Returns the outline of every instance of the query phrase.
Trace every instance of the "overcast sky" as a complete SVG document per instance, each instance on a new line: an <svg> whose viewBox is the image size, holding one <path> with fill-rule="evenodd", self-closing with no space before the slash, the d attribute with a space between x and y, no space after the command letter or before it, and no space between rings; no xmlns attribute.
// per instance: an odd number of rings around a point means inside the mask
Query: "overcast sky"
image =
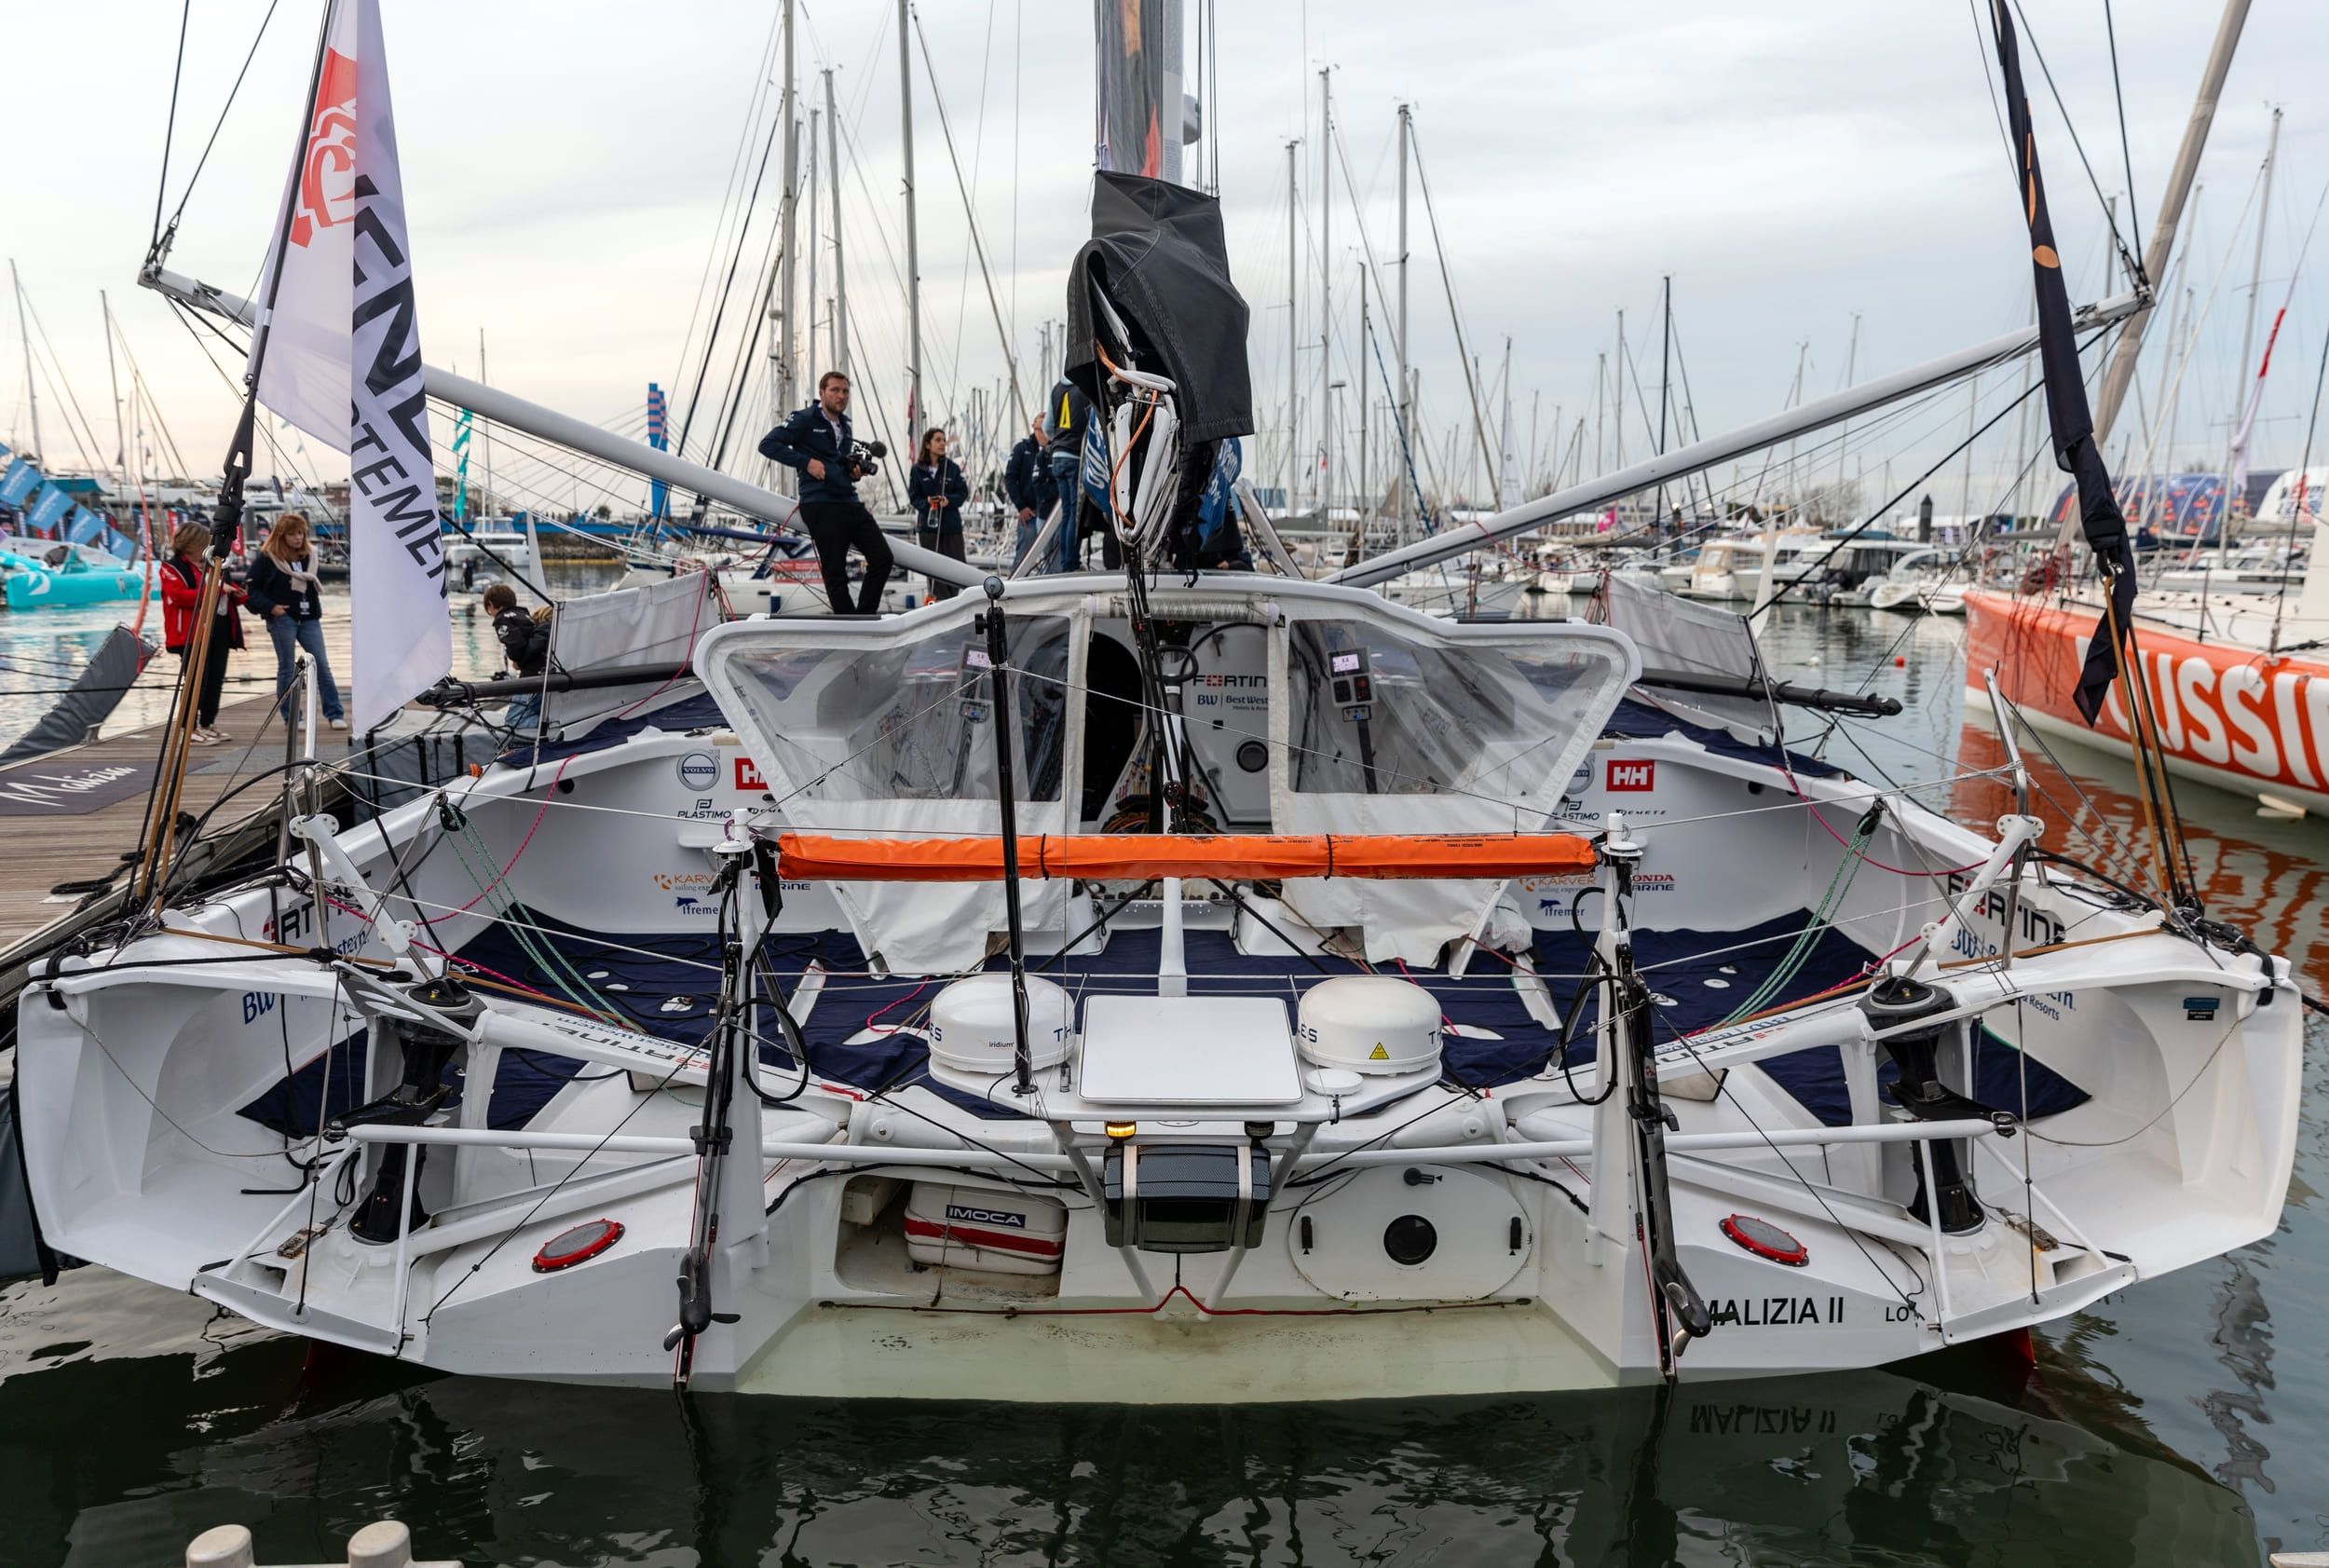
<svg viewBox="0 0 2329 1568"><path fill-rule="evenodd" d="M1379 259L1393 255L1396 105L1410 102L1468 342L1492 376L1511 338L1517 446L1557 454L1553 420L1590 419L1596 353L1613 350L1619 309L1655 413L1659 281L1667 273L1698 425L1709 433L1778 408L1806 342L1811 394L1841 385L1855 311L1862 377L1978 341L2026 320L2030 271L1974 14L1965 0L1846 0L1538 7L1241 1L1224 7L1218 104L1208 105L1233 262L1253 313L1251 360L1268 442L1283 428L1287 376L1286 141L1301 138L1303 419L1316 392L1317 70L1330 64L1340 150L1331 220L1336 380L1354 377L1359 241L1344 157ZM492 380L589 420L635 426L648 380L685 389L695 373L683 358L772 27L769 0L694 0L679 5L383 0L427 357L473 374L484 331ZM179 16L167 0L89 0L11 19L12 90L0 98L6 249L109 465L113 418L97 292L104 290L189 467L215 470L238 401L189 333L133 280L153 228ZM1039 323L1063 315L1064 266L1085 229L1093 100L1090 7L1076 0L926 0L920 19L1025 381L1035 380ZM2226 89L2186 238L2201 346L2180 382L2179 459L2210 464L2231 419L2254 227L2235 228L2254 184L2272 102L2288 105L2266 239L2257 350L2329 170L2317 93L2329 56L2317 0L2260 0ZM898 41L893 6L825 0L801 8L800 76L838 68L850 288L861 383L898 422L904 356ZM282 0L184 211L170 265L240 293L253 282L295 128L321 0ZM919 53L914 62L927 402L943 414L1001 380L1003 361ZM2115 12L2137 211L2146 236L2218 16L2213 4L2118 0ZM2095 0L2024 0L2036 36L2106 192L2124 188L2103 6ZM175 207L266 6L266 0L195 0L166 203ZM1421 193L1411 211L1410 334L1435 443L1469 411ZM2259 428L2259 465L2295 462L2329 311L2319 264L2296 291ZM2059 235L2076 300L2103 289L2102 212L2024 44ZM1967 397L1870 437L1858 460L1907 477L1963 434ZM0 431L29 441L16 314L0 307ZM80 466L45 369L40 415L52 464ZM2010 425L1982 450L1982 471L2011 467ZM2147 353L2143 397L2156 400L2163 361Z"/></svg>

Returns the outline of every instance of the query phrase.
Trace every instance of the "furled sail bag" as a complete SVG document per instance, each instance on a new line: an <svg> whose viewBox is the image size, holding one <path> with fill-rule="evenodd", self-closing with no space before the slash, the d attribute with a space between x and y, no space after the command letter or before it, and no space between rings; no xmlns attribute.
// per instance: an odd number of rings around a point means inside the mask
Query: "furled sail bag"
<svg viewBox="0 0 2329 1568"><path fill-rule="evenodd" d="M1092 429L1102 432L1131 394L1108 365L1171 381L1171 481L1166 516L1139 519L1142 537L1159 539L1175 565L1225 564L1235 550L1210 563L1192 562L1207 552L1195 525L1215 484L1219 443L1255 430L1250 371L1245 355L1249 311L1231 279L1219 202L1202 192L1157 180L1101 170L1095 175L1092 236L1071 264L1068 293L1068 345L1065 372L1100 411ZM1161 471L1147 449L1154 426L1136 421L1140 433L1107 458L1112 469L1130 475ZM1219 483L1221 518L1228 517L1228 480ZM1219 543L1222 532L1218 523L1209 533Z"/></svg>

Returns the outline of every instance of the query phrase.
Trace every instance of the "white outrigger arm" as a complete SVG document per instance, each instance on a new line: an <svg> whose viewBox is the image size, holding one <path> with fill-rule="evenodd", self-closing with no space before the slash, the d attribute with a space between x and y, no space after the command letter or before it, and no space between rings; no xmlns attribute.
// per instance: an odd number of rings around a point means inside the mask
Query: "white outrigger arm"
<svg viewBox="0 0 2329 1568"><path fill-rule="evenodd" d="M347 894L397 961L416 961L425 973L443 973L442 960L431 965L425 956L415 953L413 942L417 924L388 914L385 899L370 886L352 855L338 840L339 823L327 814L294 816L287 824L288 834L306 844L313 857L314 898L322 900L327 885Z"/></svg>
<svg viewBox="0 0 2329 1568"><path fill-rule="evenodd" d="M797 502L789 498L610 431L433 365L421 366L425 391L497 423L737 509L788 532L799 532L794 519ZM141 273L140 283L180 302L250 327L255 326L259 309L244 298L151 264ZM961 587L978 587L987 573L899 538L888 540L897 566Z"/></svg>
<svg viewBox="0 0 2329 1568"><path fill-rule="evenodd" d="M1919 394L2034 351L2039 343L2036 327L2020 329L1946 356L1860 384L1835 394L1546 495L1477 522L1448 528L1417 542L1381 553L1328 575L1325 580L1357 586L1371 585L1535 528L1559 517L1598 510L1620 499ZM2073 324L2081 333L2110 324L2147 308L2152 300L2148 290L2116 296L2079 309Z"/></svg>

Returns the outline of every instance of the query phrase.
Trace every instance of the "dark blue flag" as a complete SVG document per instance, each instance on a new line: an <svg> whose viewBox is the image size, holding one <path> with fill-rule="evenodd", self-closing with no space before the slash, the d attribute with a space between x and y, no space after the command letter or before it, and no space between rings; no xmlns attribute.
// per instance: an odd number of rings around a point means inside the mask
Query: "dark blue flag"
<svg viewBox="0 0 2329 1568"><path fill-rule="evenodd" d="M2017 42L2006 0L1992 0L1993 30L2006 91L2010 136L2022 176L2022 195L2032 250L2040 354L2055 458L2059 468L2074 476L2083 536L2106 580L2111 605L2090 641L2074 700L2089 724L2093 726L2119 665L2119 651L2113 643L2130 638L2136 587L2135 566L2125 519L2095 439L2061 262L2054 241L2035 143L2034 130L2019 62Z"/></svg>

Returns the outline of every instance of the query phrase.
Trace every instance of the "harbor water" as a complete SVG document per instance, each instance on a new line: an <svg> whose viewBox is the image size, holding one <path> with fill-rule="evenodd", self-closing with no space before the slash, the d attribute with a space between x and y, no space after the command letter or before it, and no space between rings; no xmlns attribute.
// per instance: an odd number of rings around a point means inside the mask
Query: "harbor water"
<svg viewBox="0 0 2329 1568"><path fill-rule="evenodd" d="M2329 1175L2319 1095L2329 1032L2309 1034L2308 1102L2284 1223L2268 1241L2111 1298L2037 1336L2034 1367L2000 1345L1977 1345L1878 1372L1551 1397L1263 1408L958 1406L700 1398L442 1377L255 1331L197 1302L89 1269L0 1292L0 1565L165 1563L208 1525L249 1523L264 1562L323 1561L362 1522L390 1515L410 1523L419 1555L505 1563L1464 1564L1510 1563L2255 1564L2268 1548L2329 1549L2329 1212L2315 1190ZM1889 776L1964 821L1991 822L2014 803L1994 770L2004 754L1986 719L1966 720L1960 622L1787 607L1765 635L1766 657L1789 679L1899 696L1906 711L1891 721L1795 722L1795 741L1865 776ZM2320 913L2329 824L2262 822L2250 800L2185 785L2191 855L2210 910L2296 961L2309 990L2329 987ZM2129 845L2140 816L2126 759L2057 745L2060 764L2032 758L2049 842L2079 850L2065 825L2112 823ZM116 616L0 620L11 687L61 685L20 672L65 668ZM483 618L456 614L456 643L472 674L494 664ZM38 708L12 693L0 707L0 739L23 729ZM263 639L238 674L269 668Z"/></svg>

